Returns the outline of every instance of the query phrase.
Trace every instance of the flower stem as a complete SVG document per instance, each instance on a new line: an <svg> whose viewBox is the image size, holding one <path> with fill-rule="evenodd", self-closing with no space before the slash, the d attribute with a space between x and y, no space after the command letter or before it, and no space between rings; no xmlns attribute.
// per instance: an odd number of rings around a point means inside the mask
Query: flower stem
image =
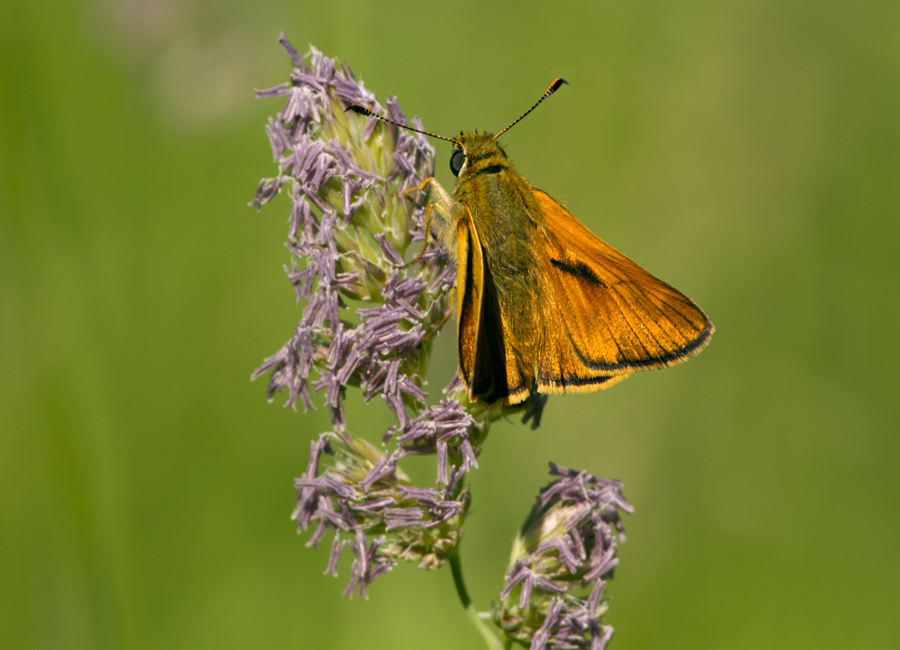
<svg viewBox="0 0 900 650"><path fill-rule="evenodd" d="M465 585L462 574L461 562L457 545L449 552L449 561L455 586L461 602L466 611L467 616L472 623L481 634L487 644L489 650L503 650L503 646L500 641L486 624L477 611L472 602Z"/></svg>

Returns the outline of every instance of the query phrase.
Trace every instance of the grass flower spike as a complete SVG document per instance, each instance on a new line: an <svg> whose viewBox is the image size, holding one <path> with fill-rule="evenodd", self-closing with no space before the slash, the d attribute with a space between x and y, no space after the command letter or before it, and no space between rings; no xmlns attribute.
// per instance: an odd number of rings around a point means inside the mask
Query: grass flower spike
<svg viewBox="0 0 900 650"><path fill-rule="evenodd" d="M621 482L594 477L584 472L577 472L551 463L551 474L560 477L542 490L529 518L516 538L500 604L494 608L493 619L509 636L521 642L530 642L532 648L605 648L613 628L599 625L599 618L606 610L606 604L601 599L605 583L617 563L616 553L618 540L624 540L624 531L619 512L633 512L633 507L621 496Z"/></svg>

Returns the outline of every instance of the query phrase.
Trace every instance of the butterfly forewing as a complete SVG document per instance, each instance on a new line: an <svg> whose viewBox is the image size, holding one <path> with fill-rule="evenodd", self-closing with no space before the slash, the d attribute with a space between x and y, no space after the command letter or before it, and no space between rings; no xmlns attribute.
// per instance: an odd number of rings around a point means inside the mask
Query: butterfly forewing
<svg viewBox="0 0 900 650"><path fill-rule="evenodd" d="M481 308L481 298L483 282L483 261L477 237L469 224L469 220L460 220L457 225L458 243L457 297L458 301L458 354L461 377L467 386L471 387Z"/></svg>
<svg viewBox="0 0 900 650"><path fill-rule="evenodd" d="M467 206L460 202L457 224L458 276L458 351L461 376L471 395L490 403L503 399L516 403L526 398L527 392L516 362L516 356L508 345L509 334L507 324L504 320L490 268L486 261L479 235Z"/></svg>
<svg viewBox="0 0 900 650"><path fill-rule="evenodd" d="M545 192L533 190L546 225L538 243L543 250L546 285L543 352L536 361L538 389L543 392L560 392L604 388L633 371L676 364L697 353L709 340L714 328L702 311L680 292L646 271L595 236Z"/></svg>

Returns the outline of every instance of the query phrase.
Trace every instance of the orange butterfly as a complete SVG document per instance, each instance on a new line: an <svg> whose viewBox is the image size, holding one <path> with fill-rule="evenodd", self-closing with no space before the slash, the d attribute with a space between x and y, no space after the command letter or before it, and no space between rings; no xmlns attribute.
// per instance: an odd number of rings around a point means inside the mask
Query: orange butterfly
<svg viewBox="0 0 900 650"><path fill-rule="evenodd" d="M437 196L426 214L426 234L434 224L443 247L455 254L457 269L459 371L472 399L518 405L529 399L536 426L547 394L605 389L634 372L677 364L698 353L709 341L715 327L691 300L596 237L551 196L533 187L515 169L496 140L566 82L558 78L532 108L498 134L462 133L455 139L419 132L455 143L449 166L458 180L451 196L432 178L426 179L417 189L431 182ZM359 105L347 109L387 121Z"/></svg>

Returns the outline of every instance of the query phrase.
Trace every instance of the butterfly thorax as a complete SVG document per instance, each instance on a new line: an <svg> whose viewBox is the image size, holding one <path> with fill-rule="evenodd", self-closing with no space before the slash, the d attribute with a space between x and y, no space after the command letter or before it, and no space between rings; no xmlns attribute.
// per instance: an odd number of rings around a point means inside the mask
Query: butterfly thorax
<svg viewBox="0 0 900 650"><path fill-rule="evenodd" d="M531 186L516 170L492 134L476 132L470 133L461 133L458 139L465 162L461 167L453 194L454 202L464 202L473 212L477 207L480 213L472 215L480 233L490 234L494 231L508 239L531 235L536 225L535 215L539 214Z"/></svg>

